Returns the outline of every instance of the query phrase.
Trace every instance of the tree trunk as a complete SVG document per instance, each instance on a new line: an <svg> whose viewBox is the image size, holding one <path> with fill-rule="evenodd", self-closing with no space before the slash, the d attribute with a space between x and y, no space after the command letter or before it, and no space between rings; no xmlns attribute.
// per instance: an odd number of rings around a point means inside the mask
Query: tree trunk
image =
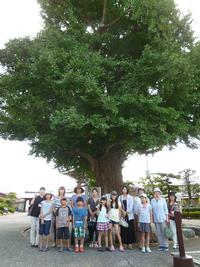
<svg viewBox="0 0 200 267"><path fill-rule="evenodd" d="M122 155L118 154L112 154L108 156L97 160L96 159L94 170L96 181L97 186L100 186L102 190L102 193L109 193L113 190L115 190L119 193L121 193L123 181L122 178L122 165L124 160Z"/></svg>

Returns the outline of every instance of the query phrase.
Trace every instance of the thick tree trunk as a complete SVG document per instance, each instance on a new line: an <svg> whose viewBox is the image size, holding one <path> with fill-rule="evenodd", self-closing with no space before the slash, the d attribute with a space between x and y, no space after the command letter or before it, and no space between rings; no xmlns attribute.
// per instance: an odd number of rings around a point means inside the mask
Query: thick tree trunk
<svg viewBox="0 0 200 267"><path fill-rule="evenodd" d="M113 190L115 190L119 193L121 193L123 180L122 182L122 167L123 161L124 161L122 156L118 154L112 154L108 156L97 160L96 161L94 169L96 180L96 184L102 188L102 193L109 193Z"/></svg>

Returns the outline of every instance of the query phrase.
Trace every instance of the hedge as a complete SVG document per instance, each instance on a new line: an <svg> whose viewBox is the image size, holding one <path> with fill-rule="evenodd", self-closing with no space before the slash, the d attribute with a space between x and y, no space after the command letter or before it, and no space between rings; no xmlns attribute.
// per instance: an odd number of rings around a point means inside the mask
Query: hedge
<svg viewBox="0 0 200 267"><path fill-rule="evenodd" d="M184 211L183 213L182 211L182 217L185 218L200 219L200 211L194 211L187 213L189 212Z"/></svg>
<svg viewBox="0 0 200 267"><path fill-rule="evenodd" d="M196 206L198 207L191 207L188 209L187 207L185 207L181 210L183 210L183 212L188 212L188 210L191 212L194 212L199 211L200 213L200 206Z"/></svg>

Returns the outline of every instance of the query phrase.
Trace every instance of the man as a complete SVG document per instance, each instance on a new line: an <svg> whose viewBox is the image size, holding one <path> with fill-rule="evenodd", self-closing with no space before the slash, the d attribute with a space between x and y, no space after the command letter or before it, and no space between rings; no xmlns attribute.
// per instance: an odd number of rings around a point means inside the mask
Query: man
<svg viewBox="0 0 200 267"><path fill-rule="evenodd" d="M40 208L40 204L44 199L45 201L45 188L43 187L41 187L39 191L39 195L36 195L32 200L30 204L31 204L30 212L29 212L31 220L30 241L31 247L38 247L39 243L39 220Z"/></svg>

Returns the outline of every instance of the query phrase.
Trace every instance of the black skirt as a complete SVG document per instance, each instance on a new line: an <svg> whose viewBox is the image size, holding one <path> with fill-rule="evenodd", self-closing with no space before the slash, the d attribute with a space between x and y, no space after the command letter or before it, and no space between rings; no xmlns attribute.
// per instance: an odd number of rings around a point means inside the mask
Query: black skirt
<svg viewBox="0 0 200 267"><path fill-rule="evenodd" d="M128 223L128 228L122 227L121 225L121 233L122 243L127 245L131 244L136 243L135 233L134 224L134 220L126 220Z"/></svg>

